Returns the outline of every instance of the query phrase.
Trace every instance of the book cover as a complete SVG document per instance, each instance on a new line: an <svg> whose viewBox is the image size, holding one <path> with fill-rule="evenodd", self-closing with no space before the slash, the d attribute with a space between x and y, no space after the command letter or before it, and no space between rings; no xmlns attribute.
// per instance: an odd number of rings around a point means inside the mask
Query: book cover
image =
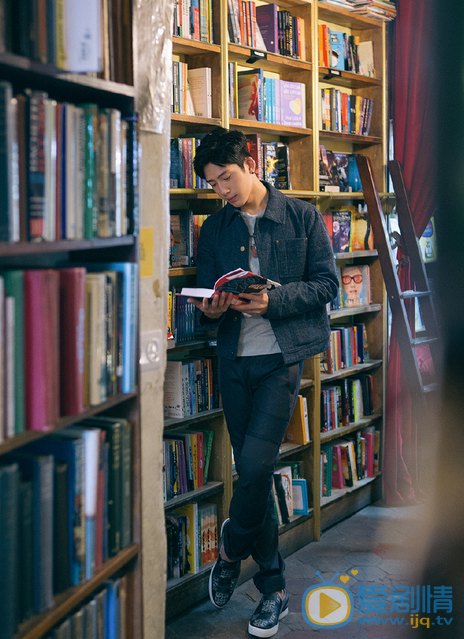
<svg viewBox="0 0 464 639"><path fill-rule="evenodd" d="M350 251L351 225L351 215L352 211L348 207L343 210L337 210L333 211L333 245L334 253L346 253Z"/></svg>
<svg viewBox="0 0 464 639"><path fill-rule="evenodd" d="M340 192L348 192L350 184L349 183L349 154L345 153L333 153L334 163L338 176L338 183L340 187Z"/></svg>
<svg viewBox="0 0 464 639"><path fill-rule="evenodd" d="M281 112L281 124L285 126L299 127L306 128L306 87L303 83L280 80Z"/></svg>
<svg viewBox="0 0 464 639"><path fill-rule="evenodd" d="M255 162L256 167L255 171L257 176L259 180L263 180L263 159L261 143L261 137L259 133L253 134L246 135L248 148L252 157Z"/></svg>
<svg viewBox="0 0 464 639"><path fill-rule="evenodd" d="M76 73L97 72L101 71L101 43L102 5L91 0L68 0L63 4L65 32L64 42L66 62L65 66L66 70Z"/></svg>
<svg viewBox="0 0 464 639"><path fill-rule="evenodd" d="M289 517L293 516L293 505L292 482L292 470L291 466L287 465L275 469L274 475L280 474L281 478L282 486L285 494L285 498L287 509L288 515Z"/></svg>
<svg viewBox="0 0 464 639"><path fill-rule="evenodd" d="M344 32L328 29L328 36L330 51L330 67L336 69L345 70L344 43Z"/></svg>
<svg viewBox="0 0 464 639"><path fill-rule="evenodd" d="M240 305L247 304L248 300L239 298L241 294L260 294L264 291L281 285L276 282L244 270L239 268L224 275L216 281L214 289L183 287L180 294L182 296L187 296L197 298L210 298L214 295L218 295L222 292L232 293L234 296L233 305Z"/></svg>
<svg viewBox="0 0 464 639"><path fill-rule="evenodd" d="M259 121L263 121L263 106L262 93L263 69L252 69L244 71L238 71L237 76L238 106L238 114L240 119Z"/></svg>
<svg viewBox="0 0 464 639"><path fill-rule="evenodd" d="M277 148L277 152L278 188L281 190L291 190L290 167L290 149L288 145L282 143L278 143Z"/></svg>
<svg viewBox="0 0 464 639"><path fill-rule="evenodd" d="M266 50L275 53L279 53L278 44L278 7L276 3L272 3L259 6L256 7L256 20L263 38Z"/></svg>
<svg viewBox="0 0 464 639"><path fill-rule="evenodd" d="M343 469L342 464L341 449L340 445L334 445L332 449L332 488L339 489L343 488L344 484Z"/></svg>
<svg viewBox="0 0 464 639"><path fill-rule="evenodd" d="M55 488L54 497L54 540L53 544L54 548L53 571L53 589L55 594L62 592L71 586L70 572L69 545L69 530L67 516L63 513L67 513L68 503L68 463L55 460L55 471L54 484Z"/></svg>
<svg viewBox="0 0 464 639"><path fill-rule="evenodd" d="M262 142L263 164L263 180L267 182L276 188L278 188L278 169L277 142Z"/></svg>
<svg viewBox="0 0 464 639"><path fill-rule="evenodd" d="M27 129L28 163L28 237L29 241L41 241L45 239L45 156L44 152L45 140L45 101L48 96L44 92L27 90L27 96L26 107Z"/></svg>
<svg viewBox="0 0 464 639"><path fill-rule="evenodd" d="M307 488L307 484L306 479L298 478L292 479L292 488L293 510L293 515L309 515Z"/></svg>
<svg viewBox="0 0 464 639"><path fill-rule="evenodd" d="M14 389L14 398L13 402L14 412L14 434L21 434L25 429L25 414L24 361L24 271L20 270L6 271L0 273L4 281L4 291L6 297L10 297L14 299L13 335L12 344L14 352L14 371L12 376L12 380Z"/></svg>
<svg viewBox="0 0 464 639"><path fill-rule="evenodd" d="M370 218L367 210L363 210L361 204L357 209L352 210L351 225L351 236L350 240L351 244L350 251L357 251L374 250L374 240L370 222Z"/></svg>
<svg viewBox="0 0 464 639"><path fill-rule="evenodd" d="M358 47L359 67L359 73L366 76L371 77L375 77L374 58L374 46L373 41L364 41L359 43Z"/></svg>
<svg viewBox="0 0 464 639"><path fill-rule="evenodd" d="M284 487L282 478L280 473L274 473L274 485L275 491L277 498L281 516L282 524L286 524L290 523L285 487Z"/></svg>
<svg viewBox="0 0 464 639"><path fill-rule="evenodd" d="M298 395L297 401L291 418L286 431L286 440L292 444L305 445L309 443L309 426L307 423L307 410L305 410L305 404L303 395Z"/></svg>
<svg viewBox="0 0 464 639"><path fill-rule="evenodd" d="M200 565L200 561L198 545L198 503L190 503L176 509L175 512L178 515L184 515L187 519L187 527L186 531L187 537L186 543L187 559L187 573L194 574L198 573Z"/></svg>
<svg viewBox="0 0 464 639"><path fill-rule="evenodd" d="M212 91L211 68L207 67L201 67L203 68L188 69L188 75L189 89L192 99L196 116L212 118Z"/></svg>
<svg viewBox="0 0 464 639"><path fill-rule="evenodd" d="M18 597L22 590L22 584L18 582L19 555L22 550L18 545L19 531L19 482L20 478L19 467L18 463L11 463L0 467L0 550L0 615L2 627L1 634L7 638L12 638L16 635L17 615L19 604Z"/></svg>

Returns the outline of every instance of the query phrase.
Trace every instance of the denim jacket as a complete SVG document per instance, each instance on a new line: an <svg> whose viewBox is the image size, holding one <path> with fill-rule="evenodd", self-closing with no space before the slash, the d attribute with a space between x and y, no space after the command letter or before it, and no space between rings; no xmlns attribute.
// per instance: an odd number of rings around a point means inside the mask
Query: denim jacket
<svg viewBox="0 0 464 639"><path fill-rule="evenodd" d="M262 276L278 282L282 285L268 292L269 302L265 318L269 319L287 365L312 356L329 348L330 328L325 305L337 296L338 283L332 246L324 220L316 207L301 200L290 198L268 184L264 183L269 192L269 198L264 216L256 222L254 235ZM239 211L228 203L224 208L208 217L202 226L198 243L197 264L197 286L211 288L222 275L237 268L249 269L249 230ZM221 357L235 360L240 332L241 313L230 307L219 321L217 354ZM203 314L201 320L203 324L218 323L209 319Z"/></svg>

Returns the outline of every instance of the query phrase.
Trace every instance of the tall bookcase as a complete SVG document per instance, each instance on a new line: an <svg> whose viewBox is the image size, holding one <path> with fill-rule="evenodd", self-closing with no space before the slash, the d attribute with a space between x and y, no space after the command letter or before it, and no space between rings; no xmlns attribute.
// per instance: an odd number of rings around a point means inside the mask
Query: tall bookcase
<svg viewBox="0 0 464 639"><path fill-rule="evenodd" d="M249 47L230 43L228 36L228 9L233 3L222 0L213 0L214 28L214 45L173 36L173 54L192 68L206 66L213 68L212 119L173 114L171 137L208 131L219 125L248 133L259 133L262 140L288 143L292 189L284 194L312 202L323 212L335 207L356 206L363 201L362 193L332 193L319 191L319 144L340 153L361 153L371 158L379 191L386 197L386 153L387 143L386 106L387 84L385 23L356 15L343 9L314 1L288 0L276 3L293 15L304 19L306 60L299 60L268 52L265 59L255 56ZM365 307L330 311L330 322L365 323L370 356L366 362L330 374L321 373L320 356L305 362L300 394L307 398L311 442L303 446L283 444L280 461L301 461L308 487L309 515L292 517L290 523L280 527L280 547L284 557L313 540L319 540L321 531L366 505L381 495L381 466L375 477L363 479L355 487L333 490L331 496L321 497L321 445L373 425L383 433L385 366L386 315L384 287L376 250L336 254L337 266L369 264L371 276L372 303ZM235 62L242 67L261 67L285 80L303 82L306 90L306 129L231 118L229 112L229 62ZM218 523L227 515L228 503L233 492L234 476L231 470L231 451L224 419L220 410L181 420L165 420L166 430L181 425L194 427L199 419L214 430L212 482L194 493L187 493L166 503L166 511L173 509L176 503L207 499L213 494L218 506ZM336 430L321 434L321 392L326 386L359 373L372 373L374 388L374 414ZM374 43L375 78L368 77L346 71L335 73L319 64L318 27L321 23ZM374 104L369 136L323 131L320 109L320 90L325 87L342 88L344 92L372 99ZM198 573L167 582L167 617L173 616L206 595L209 570L207 566ZM213 213L224 204L210 189L171 189L171 209L190 208L196 213ZM170 283L176 285L195 284L195 268L181 268L170 271ZM241 579L246 580L255 570L250 559L242 566ZM191 344L190 356L197 349L204 349L210 342ZM190 346L184 344L181 348L185 353Z"/></svg>
<svg viewBox="0 0 464 639"><path fill-rule="evenodd" d="M51 636L51 631L87 602L102 588L106 580L126 575L126 626L127 636L140 638L142 621L141 585L141 505L140 464L140 399L138 365L134 364L136 375L135 388L130 392L118 392L102 403L93 405L76 415L63 415L44 432L29 430L5 439L0 444L0 464L10 455L14 457L26 445L46 438L80 422L84 419L99 416L125 418L131 423L131 450L130 471L132 491L131 518L131 543L105 561L92 577L54 596L52 607L31 617L19 626L16 637L23 639L35 639ZM53 66L10 53L0 53L0 80L12 83L14 95L28 89L43 91L53 100L75 104L92 103L99 107L118 110L124 116L133 116L135 91L133 86L99 78L94 74L85 75L65 73ZM30 242L0 242L0 267L2 271L10 269L54 269L64 265L117 262L126 263L139 263L138 236L129 234L116 237L97 237L85 239ZM130 4L125 2L125 7L130 17ZM20 582L19 591L28 587ZM66 376L66 369L60 372ZM138 288L138 280L133 285Z"/></svg>

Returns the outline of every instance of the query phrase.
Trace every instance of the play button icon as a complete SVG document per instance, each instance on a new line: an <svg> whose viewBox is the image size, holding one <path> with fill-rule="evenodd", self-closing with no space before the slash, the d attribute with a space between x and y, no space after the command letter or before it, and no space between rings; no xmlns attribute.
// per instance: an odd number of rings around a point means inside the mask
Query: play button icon
<svg viewBox="0 0 464 639"><path fill-rule="evenodd" d="M353 613L353 600L351 592L346 587L340 586L322 584L313 586L306 591L303 597L302 606L303 615L305 619L311 626L319 628L324 627L329 627L333 628L345 625L350 621Z"/></svg>
<svg viewBox="0 0 464 639"><path fill-rule="evenodd" d="M342 606L342 604L337 601L331 597L330 597L322 591L320 594L319 604L320 606L320 612L319 614L320 618L324 618Z"/></svg>

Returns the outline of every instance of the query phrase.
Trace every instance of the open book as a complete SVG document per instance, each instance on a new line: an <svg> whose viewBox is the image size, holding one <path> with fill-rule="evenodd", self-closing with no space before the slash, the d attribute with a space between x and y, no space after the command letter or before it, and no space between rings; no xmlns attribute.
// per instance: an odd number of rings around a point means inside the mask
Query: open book
<svg viewBox="0 0 464 639"><path fill-rule="evenodd" d="M265 291L280 286L280 284L256 274L239 268L224 275L216 281L214 289L202 288L194 288L184 287L181 291L180 295L197 298L211 298L218 295L222 292L233 293L234 297L231 305L241 305L251 302L248 299L240 298L240 294L261 294Z"/></svg>

